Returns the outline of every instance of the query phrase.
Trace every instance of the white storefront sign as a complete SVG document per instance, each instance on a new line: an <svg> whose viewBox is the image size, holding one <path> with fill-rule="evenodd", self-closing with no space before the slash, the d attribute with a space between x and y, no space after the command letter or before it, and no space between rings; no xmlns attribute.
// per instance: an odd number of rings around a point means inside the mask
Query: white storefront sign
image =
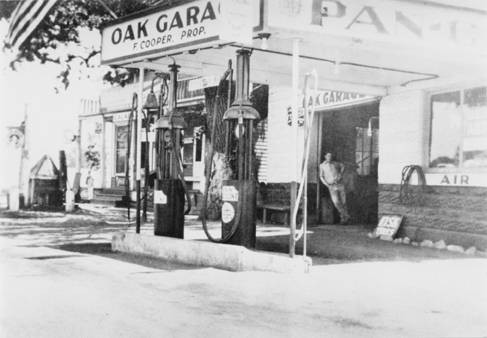
<svg viewBox="0 0 487 338"><path fill-rule="evenodd" d="M310 107L314 106L315 111L335 109L355 104L367 103L376 100L376 97L355 93L336 91L321 91L309 95L306 101L302 94L299 98L301 105L298 112L298 125L302 126L304 122L304 111L303 107L307 106ZM291 126L293 117L291 105L287 109L287 122L289 126Z"/></svg>
<svg viewBox="0 0 487 338"><path fill-rule="evenodd" d="M255 1L247 0L213 0L209 1L196 1L172 8L164 9L139 17L125 20L121 22L116 21L102 29L102 46L101 59L103 64L122 62L136 58L143 58L152 55L162 56L176 51L192 50L204 46L229 42L236 42L246 44L250 44L252 40L252 29L254 24L253 13L253 7L256 6Z"/></svg>
<svg viewBox="0 0 487 338"><path fill-rule="evenodd" d="M463 46L486 50L487 44L487 14L479 10L473 10L452 6L439 6L434 4L387 0L269 0L269 14L268 25L272 27L345 36L393 41L402 43L413 42L425 43L430 46L439 45Z"/></svg>
<svg viewBox="0 0 487 338"><path fill-rule="evenodd" d="M483 173L426 173L425 176L427 185L436 186L451 186L482 187L487 187L487 174Z"/></svg>

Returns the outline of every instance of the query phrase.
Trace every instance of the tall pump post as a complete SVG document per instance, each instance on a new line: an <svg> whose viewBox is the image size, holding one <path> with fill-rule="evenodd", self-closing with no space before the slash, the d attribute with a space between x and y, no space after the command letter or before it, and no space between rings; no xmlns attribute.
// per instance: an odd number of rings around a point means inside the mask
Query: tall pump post
<svg viewBox="0 0 487 338"><path fill-rule="evenodd" d="M222 191L222 238L231 235L228 242L252 248L255 247L256 233L256 181L253 163L253 136L255 124L260 118L258 111L252 107L249 97L249 83L250 58L251 50L241 49L237 51L236 88L236 98L232 105L225 113L223 118L226 124L227 158L231 157L232 145L236 145L237 167L232 180L224 181Z"/></svg>
<svg viewBox="0 0 487 338"><path fill-rule="evenodd" d="M181 147L182 130L186 127L183 116L177 112L177 77L179 65L174 64L169 66L170 75L170 79L168 103L168 110L156 121L157 139L158 144L156 148L156 176L154 194L154 234L158 236L164 236L180 238L184 238L184 221L185 189L182 176Z"/></svg>

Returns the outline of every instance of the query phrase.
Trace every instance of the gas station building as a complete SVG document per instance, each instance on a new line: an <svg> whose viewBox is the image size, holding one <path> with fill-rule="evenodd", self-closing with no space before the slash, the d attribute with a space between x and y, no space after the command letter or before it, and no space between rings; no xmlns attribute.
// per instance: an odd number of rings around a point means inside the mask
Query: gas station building
<svg viewBox="0 0 487 338"><path fill-rule="evenodd" d="M184 131L183 159L186 180L192 191L202 190L204 178L205 138L200 128L205 122L205 88L214 87L239 48L250 49L250 87L268 86L267 117L258 123L257 157L259 161L258 178L266 203L289 203L291 182L299 182L305 134L302 122L303 103L313 107L315 111L311 135L311 147L308 165L308 192L310 223L321 224L335 222L326 189L319 181L317 168L329 151L354 174L349 189L349 204L355 224L376 224L379 215L394 214L404 216L404 227L412 229L429 229L441 239L456 233L487 235L487 35L487 6L479 1L427 0L232 0L184 1L171 2L109 23L102 32L102 64L139 69L140 76L131 84L106 90L100 96L100 112L82 117L84 134L101 151L102 164L95 181L100 191L122 189L127 165L134 167L134 159L125 158L127 125L134 91L139 97L137 109L141 112L155 72L167 72L169 64L181 65L178 86L178 106L192 122ZM138 155L152 159L154 132L147 136L139 129ZM305 77L313 74L313 90L304 90ZM407 166L415 166L415 173L408 177L401 176ZM154 89L160 88L156 79Z"/></svg>

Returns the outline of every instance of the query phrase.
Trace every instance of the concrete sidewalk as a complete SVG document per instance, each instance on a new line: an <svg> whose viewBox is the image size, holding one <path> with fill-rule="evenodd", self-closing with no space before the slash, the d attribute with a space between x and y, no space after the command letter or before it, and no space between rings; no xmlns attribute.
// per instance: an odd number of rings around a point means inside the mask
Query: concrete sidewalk
<svg viewBox="0 0 487 338"><path fill-rule="evenodd" d="M415 261L429 259L468 258L472 256L448 251L402 244L397 244L367 237L371 229L360 225L323 225L307 229L307 255L313 258L313 265L358 261L389 261L394 260ZM285 226L265 224L257 224L257 250L285 254L289 252L289 228ZM186 217L184 238L187 240L207 241L200 222L195 216ZM219 238L221 226L219 222L209 222L209 229L214 237ZM141 226L141 234L153 236L153 224L149 222ZM299 240L296 246L296 255L302 255L303 240ZM127 231L135 234L135 226L130 226ZM478 257L486 256L479 252Z"/></svg>

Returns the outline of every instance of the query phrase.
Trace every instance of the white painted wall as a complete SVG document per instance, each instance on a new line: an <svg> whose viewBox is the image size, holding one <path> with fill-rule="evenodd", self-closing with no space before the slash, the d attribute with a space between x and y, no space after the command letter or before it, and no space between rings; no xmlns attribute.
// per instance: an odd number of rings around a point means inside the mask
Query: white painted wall
<svg viewBox="0 0 487 338"><path fill-rule="evenodd" d="M268 120L268 163L267 182L289 182L294 180L296 161L295 146L294 127L287 125L287 108L291 105L292 99L292 88L283 86L270 86L269 91L269 99L268 103L269 107Z"/></svg>
<svg viewBox="0 0 487 338"><path fill-rule="evenodd" d="M386 184L400 184L401 178L401 173L404 166L412 164L419 165L426 165L428 144L428 133L429 124L424 91L420 90L414 90L385 96L381 101L379 111L380 122L379 141L379 183Z"/></svg>

